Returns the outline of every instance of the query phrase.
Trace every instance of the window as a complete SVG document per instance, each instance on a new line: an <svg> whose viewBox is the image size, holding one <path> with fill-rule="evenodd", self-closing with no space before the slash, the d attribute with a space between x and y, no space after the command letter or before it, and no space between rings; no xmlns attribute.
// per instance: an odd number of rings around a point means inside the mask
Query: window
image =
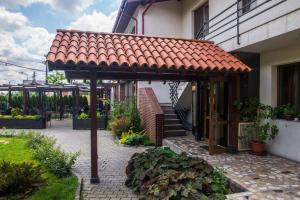
<svg viewBox="0 0 300 200"><path fill-rule="evenodd" d="M285 105L289 104L293 105L298 113L300 112L300 63L294 63L296 64L283 65L278 67L278 105Z"/></svg>
<svg viewBox="0 0 300 200"><path fill-rule="evenodd" d="M205 37L209 32L209 6L207 2L206 4L205 4L194 11L194 37L197 39Z"/></svg>
<svg viewBox="0 0 300 200"><path fill-rule="evenodd" d="M250 11L256 6L257 2L256 0L240 0L239 3L239 10L240 8L239 13L240 15L244 14Z"/></svg>

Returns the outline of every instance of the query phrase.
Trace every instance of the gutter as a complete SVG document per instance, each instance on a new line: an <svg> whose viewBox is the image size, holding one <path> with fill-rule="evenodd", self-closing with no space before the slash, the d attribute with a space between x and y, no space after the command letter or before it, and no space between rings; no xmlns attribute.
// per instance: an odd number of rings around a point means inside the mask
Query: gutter
<svg viewBox="0 0 300 200"><path fill-rule="evenodd" d="M150 8L153 4L155 1L156 0L152 0L151 3L149 3L144 11L143 10L142 17L142 35L144 35L145 31L145 15Z"/></svg>

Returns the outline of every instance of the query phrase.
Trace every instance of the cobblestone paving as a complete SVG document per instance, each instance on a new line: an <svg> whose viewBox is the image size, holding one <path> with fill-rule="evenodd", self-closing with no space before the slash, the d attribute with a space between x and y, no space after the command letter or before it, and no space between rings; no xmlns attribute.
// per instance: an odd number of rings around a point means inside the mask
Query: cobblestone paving
<svg viewBox="0 0 300 200"><path fill-rule="evenodd" d="M125 169L128 161L133 154L137 152L141 152L146 149L143 147L127 147L117 144L109 132L105 131L98 131L98 148L99 162L98 160L100 184L89 184L90 174L90 132L84 130L76 131L72 129L70 120L65 120L63 121L53 121L51 128L43 130L42 133L56 138L58 143L67 151L72 152L80 151L81 153L79 158L74 167L74 171L82 177L84 185L83 192L83 198L86 200L106 199L107 200L129 200L138 199L138 197L134 194L124 184L126 178Z"/></svg>
<svg viewBox="0 0 300 200"><path fill-rule="evenodd" d="M168 146L178 153L185 152L194 157L198 157L203 159L213 166L221 168L225 171L226 176L250 192L248 192L230 196L230 199L250 199L254 200L258 199L271 200L300 200L300 164L286 159L271 155L263 156L264 157L257 156L247 153L240 153L236 155L233 155L225 153L217 155L210 156L207 150L204 149L204 144L196 141L191 136L177 137L164 139L164 145Z"/></svg>

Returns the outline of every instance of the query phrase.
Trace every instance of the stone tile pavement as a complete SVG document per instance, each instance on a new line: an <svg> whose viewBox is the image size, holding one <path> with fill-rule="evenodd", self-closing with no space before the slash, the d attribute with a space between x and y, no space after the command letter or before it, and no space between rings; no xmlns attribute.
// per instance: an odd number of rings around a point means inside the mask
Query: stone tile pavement
<svg viewBox="0 0 300 200"><path fill-rule="evenodd" d="M125 171L127 163L131 156L135 153L144 151L147 148L141 147L127 147L118 145L110 133L106 131L98 130L98 152L99 160L98 164L99 168L99 172L100 184L93 185L89 183L90 173L90 132L86 130L72 130L72 124L71 120L66 120L62 121L52 121L52 127L41 131L45 135L51 136L56 138L58 143L67 151L72 152L80 151L81 152L80 156L75 165L74 171L83 178L83 198L86 200L106 199L107 200L133 200L139 198L129 190L124 184L126 178Z"/></svg>
<svg viewBox="0 0 300 200"><path fill-rule="evenodd" d="M191 136L184 137L164 138L163 144L171 148L178 153L185 152L194 157L198 157L203 159L213 166L223 169L226 175L238 185L247 190L248 192L232 195L227 198L232 199L249 199L254 200L258 199L271 200L300 200L300 164L289 160L272 155L268 155L263 157L256 156L245 152L234 155L225 153L217 155L210 156L207 150L204 149L205 144L195 141Z"/></svg>

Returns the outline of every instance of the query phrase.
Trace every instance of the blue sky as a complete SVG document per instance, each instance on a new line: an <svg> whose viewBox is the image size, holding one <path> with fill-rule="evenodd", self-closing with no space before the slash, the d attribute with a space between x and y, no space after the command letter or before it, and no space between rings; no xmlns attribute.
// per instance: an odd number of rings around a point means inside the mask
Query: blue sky
<svg viewBox="0 0 300 200"><path fill-rule="evenodd" d="M114 23L121 0L0 0L0 60L10 62L29 67L44 69L44 65L40 63L44 60L44 56L48 51L54 36L57 28L76 29L91 31L97 31L110 32ZM20 83L22 79L26 79L32 76L33 71L25 71L17 68L0 65L0 83ZM38 73L38 79L43 79L45 75Z"/></svg>

